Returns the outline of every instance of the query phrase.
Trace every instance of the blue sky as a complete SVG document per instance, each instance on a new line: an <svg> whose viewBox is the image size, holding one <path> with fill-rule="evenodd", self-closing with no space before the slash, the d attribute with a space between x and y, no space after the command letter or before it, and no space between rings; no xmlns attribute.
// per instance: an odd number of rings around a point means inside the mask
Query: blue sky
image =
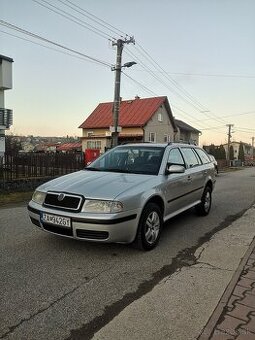
<svg viewBox="0 0 255 340"><path fill-rule="evenodd" d="M125 70L126 74L136 80L139 84L122 75L121 96L125 99L158 95L168 95L174 116L201 130L203 134L200 139L201 143L225 143L227 139L227 124L234 124L233 140L251 143L251 137L255 135L255 98L254 94L255 76L255 2L251 0L164 0L157 1L147 0L128 1L114 0L73 0L69 3L65 0L36 0L0 0L0 19L70 48L101 60L109 64L114 64L116 51L108 40L38 4L38 2L50 7L50 4L72 15L80 18L84 24L88 23L115 38L119 36L85 17L82 8L122 31L135 37L136 45L124 46L123 63L133 60L138 64ZM14 110L14 125L11 132L25 135L29 134L49 136L82 135L78 127L100 102L112 101L114 89L114 72L108 67L75 57L53 50L58 48L0 25L0 53L14 59L13 70L13 89L5 92L6 107ZM50 49L13 37L11 34L45 45ZM81 9L79 14L64 4L77 4ZM157 64L150 61L149 55Z"/></svg>

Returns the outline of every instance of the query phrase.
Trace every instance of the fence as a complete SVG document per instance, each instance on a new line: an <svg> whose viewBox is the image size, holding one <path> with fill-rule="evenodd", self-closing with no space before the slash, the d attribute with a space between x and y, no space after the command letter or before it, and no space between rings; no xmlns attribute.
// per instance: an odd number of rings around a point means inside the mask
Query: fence
<svg viewBox="0 0 255 340"><path fill-rule="evenodd" d="M31 180L41 178L51 178L59 176L73 172L82 169L84 166L84 158L82 153L63 154L61 153L57 154L55 153L49 154L45 154L25 153L23 154L7 154L1 159L0 157L0 183L2 188L5 188L5 183L13 181L22 180Z"/></svg>

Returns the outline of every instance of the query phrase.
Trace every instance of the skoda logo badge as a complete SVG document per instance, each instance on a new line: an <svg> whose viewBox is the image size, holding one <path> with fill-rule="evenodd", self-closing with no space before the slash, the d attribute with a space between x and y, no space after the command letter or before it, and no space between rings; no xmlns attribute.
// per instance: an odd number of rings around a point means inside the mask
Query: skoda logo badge
<svg viewBox="0 0 255 340"><path fill-rule="evenodd" d="M57 199L59 200L57 201L63 201L65 197L65 194L61 193L59 194Z"/></svg>

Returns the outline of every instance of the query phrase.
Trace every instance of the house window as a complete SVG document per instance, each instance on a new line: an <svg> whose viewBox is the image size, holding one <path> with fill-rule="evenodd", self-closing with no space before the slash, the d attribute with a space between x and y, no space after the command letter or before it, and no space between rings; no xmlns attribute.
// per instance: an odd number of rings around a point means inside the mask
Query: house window
<svg viewBox="0 0 255 340"><path fill-rule="evenodd" d="M158 113L158 121L161 122L163 121L163 118L161 113Z"/></svg>
<svg viewBox="0 0 255 340"><path fill-rule="evenodd" d="M150 132L149 135L149 142L156 142L156 134L154 132Z"/></svg>
<svg viewBox="0 0 255 340"><path fill-rule="evenodd" d="M171 136L166 134L164 136L164 141L165 143L169 143L171 140Z"/></svg>
<svg viewBox="0 0 255 340"><path fill-rule="evenodd" d="M88 131L87 134L88 137L91 137L93 135L93 131Z"/></svg>
<svg viewBox="0 0 255 340"><path fill-rule="evenodd" d="M95 140L91 141L87 141L87 148L90 149L101 149L101 141Z"/></svg>

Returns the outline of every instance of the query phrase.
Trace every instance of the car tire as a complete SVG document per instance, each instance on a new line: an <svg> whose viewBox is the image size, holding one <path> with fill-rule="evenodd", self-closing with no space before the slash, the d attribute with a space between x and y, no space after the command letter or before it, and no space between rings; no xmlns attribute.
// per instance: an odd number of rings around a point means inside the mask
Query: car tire
<svg viewBox="0 0 255 340"><path fill-rule="evenodd" d="M145 207L142 213L139 223L136 238L133 243L134 247L143 250L152 250L158 244L163 224L162 212L158 205L154 203L148 203Z"/></svg>
<svg viewBox="0 0 255 340"><path fill-rule="evenodd" d="M205 187L203 194L201 198L201 203L200 203L195 207L196 211L197 214L201 216L205 216L209 214L211 208L212 198L212 191L210 187L208 186Z"/></svg>

